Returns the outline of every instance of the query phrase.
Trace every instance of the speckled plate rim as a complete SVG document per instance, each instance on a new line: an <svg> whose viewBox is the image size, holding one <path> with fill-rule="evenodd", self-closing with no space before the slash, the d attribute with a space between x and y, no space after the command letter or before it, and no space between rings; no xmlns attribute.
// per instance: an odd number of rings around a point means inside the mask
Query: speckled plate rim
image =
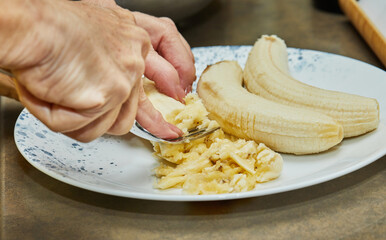
<svg viewBox="0 0 386 240"><path fill-rule="evenodd" d="M18 149L25 159L33 166L47 175L60 181L77 187L96 192L110 195L133 198L140 199L166 201L212 201L238 199L245 198L262 196L299 189L332 180L357 170L377 160L386 154L386 145L369 154L365 157L350 164L346 167L337 171L331 171L327 174L323 174L314 178L303 181L295 181L287 185L270 187L261 189L258 187L254 190L248 192L224 194L212 195L189 195L180 193L164 194L159 190L156 190L152 193L147 193L121 190L111 189L87 182L82 181L72 176L66 176L44 166L35 161L32 161L30 156L24 151L25 147L21 146L20 141L20 134L17 133L19 124L21 120L22 115L28 113L28 110L24 109L17 120L15 126L15 141ZM289 51L296 52L300 52L319 55L327 55L330 57L341 59L350 63L354 63L377 72L382 76L386 76L384 71L375 67L357 60L334 54L310 50L289 48ZM205 51L211 48L215 53L218 49L229 48L239 48L243 51L249 50L252 46L214 46L210 47L204 47L192 48L195 54L200 51ZM385 133L385 119L383 107L386 103L383 98L380 103L381 109L381 123L379 129L373 132L381 131ZM202 66L197 66L198 77L204 67ZM283 154L284 160L287 158L298 158L295 156L287 155ZM242 65L246 62L242 60L238 63ZM275 184L275 180L267 184ZM215 62L209 62L204 64L211 64ZM365 135L359 138L366 138Z"/></svg>

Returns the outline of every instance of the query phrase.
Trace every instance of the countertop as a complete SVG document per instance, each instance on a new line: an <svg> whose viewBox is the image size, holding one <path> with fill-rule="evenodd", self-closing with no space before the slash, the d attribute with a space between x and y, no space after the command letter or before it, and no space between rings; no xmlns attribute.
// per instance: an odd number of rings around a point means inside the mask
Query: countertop
<svg viewBox="0 0 386 240"><path fill-rule="evenodd" d="M0 238L4 240L23 239L64 239L68 240L93 239L213 239L386 239L386 156L361 169L349 174L321 184L293 191L260 197L237 200L206 202L162 202L116 197L84 190L58 181L44 174L30 165L17 150L13 137L14 124L23 107L13 100L2 98L0 107L1 213ZM287 46L331 52L360 60L383 69L382 65L346 17L340 13L330 12L316 8L317 1L297 0L273 1L255 0L214 0L211 4L198 14L178 24L179 29L192 47L214 45L252 45L261 34L276 34L286 40Z"/></svg>

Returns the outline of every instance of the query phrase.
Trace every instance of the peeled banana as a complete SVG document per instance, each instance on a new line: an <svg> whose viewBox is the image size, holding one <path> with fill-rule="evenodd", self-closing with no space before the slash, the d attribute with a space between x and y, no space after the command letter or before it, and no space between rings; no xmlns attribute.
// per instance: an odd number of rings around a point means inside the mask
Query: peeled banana
<svg viewBox="0 0 386 240"><path fill-rule="evenodd" d="M197 91L206 108L210 113L209 117L217 121L225 132L234 136L246 139L251 139L265 144L273 150L284 153L303 154L308 154L320 152L328 149L340 143L343 137L343 130L342 125L332 118L324 114L309 110L295 107L291 107L271 101L249 92L242 86L243 76L243 71L236 61L222 61L208 67L202 74L197 86Z"/></svg>
<svg viewBox="0 0 386 240"><path fill-rule="evenodd" d="M369 98L356 95L322 89L303 83L291 77L288 66L287 51L284 41L276 36L270 36L264 35L254 45L248 57L244 71L244 83L248 91L275 102L292 106L304 108L320 112L330 116L342 124L344 131L344 137L350 137L360 135L370 131L376 129L379 123L379 105L376 99Z"/></svg>

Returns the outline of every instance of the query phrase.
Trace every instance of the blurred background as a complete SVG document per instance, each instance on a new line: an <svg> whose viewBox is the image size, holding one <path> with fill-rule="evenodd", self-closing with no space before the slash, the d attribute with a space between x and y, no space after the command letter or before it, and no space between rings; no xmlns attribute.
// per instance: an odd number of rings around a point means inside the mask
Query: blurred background
<svg viewBox="0 0 386 240"><path fill-rule="evenodd" d="M340 9L338 0L272 0L268 1L263 0L167 0L115 0L119 5L131 10L144 12L152 15L169 17L173 19L182 34L192 47L218 45L252 45L262 34L275 34L284 39L289 47L304 48L339 54L367 62L383 69L385 68L344 13Z"/></svg>

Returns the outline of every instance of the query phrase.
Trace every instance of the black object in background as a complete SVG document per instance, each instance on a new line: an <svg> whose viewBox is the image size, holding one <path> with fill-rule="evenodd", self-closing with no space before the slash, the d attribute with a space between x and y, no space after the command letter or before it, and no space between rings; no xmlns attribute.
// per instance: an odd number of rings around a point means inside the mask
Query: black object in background
<svg viewBox="0 0 386 240"><path fill-rule="evenodd" d="M342 12L339 5L339 1L337 0L313 0L313 4L315 8L325 11L335 13L342 13Z"/></svg>

